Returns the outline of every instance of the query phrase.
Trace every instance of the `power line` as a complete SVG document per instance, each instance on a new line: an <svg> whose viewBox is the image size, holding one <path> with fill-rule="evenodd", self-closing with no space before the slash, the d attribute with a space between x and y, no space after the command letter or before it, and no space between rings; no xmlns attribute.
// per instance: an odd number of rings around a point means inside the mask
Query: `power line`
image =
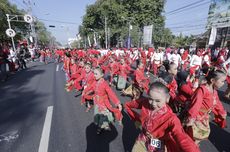
<svg viewBox="0 0 230 152"><path fill-rule="evenodd" d="M200 0L189 4L176 9L165 13L165 15L168 14L173 13L182 9L184 9L192 6L202 2L206 0Z"/></svg>
<svg viewBox="0 0 230 152"><path fill-rule="evenodd" d="M200 6L205 5L211 3L209 2L211 1L207 2L197 5L193 6L188 9L183 10L176 12L168 14L168 16L172 15L186 11L189 11L194 8L198 8Z"/></svg>
<svg viewBox="0 0 230 152"><path fill-rule="evenodd" d="M197 19L188 21L178 22L171 24L167 24L170 25L182 25L180 24L185 25L196 22L197 23L199 22L197 21L202 21L206 22L208 21L204 19L208 19L206 17L205 18Z"/></svg>
<svg viewBox="0 0 230 152"><path fill-rule="evenodd" d="M37 18L38 20L50 22L62 23L69 24L75 24L73 25L80 24L75 22L70 22L58 20L51 20L45 19Z"/></svg>
<svg viewBox="0 0 230 152"><path fill-rule="evenodd" d="M20 1L14 0L13 0L16 4L21 6L22 8L26 10L27 9L25 5L23 5Z"/></svg>

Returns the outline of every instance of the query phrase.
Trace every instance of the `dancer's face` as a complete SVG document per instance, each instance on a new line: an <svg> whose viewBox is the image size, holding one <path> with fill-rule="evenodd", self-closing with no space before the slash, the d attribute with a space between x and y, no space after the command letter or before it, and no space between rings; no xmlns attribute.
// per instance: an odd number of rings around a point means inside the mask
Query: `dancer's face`
<svg viewBox="0 0 230 152"><path fill-rule="evenodd" d="M163 89L159 89L155 88L151 90L150 89L149 96L149 104L150 104L152 109L154 110L158 110L164 106L169 100L169 96L165 93Z"/></svg>
<svg viewBox="0 0 230 152"><path fill-rule="evenodd" d="M223 86L226 79L226 76L223 74L222 74L217 78L219 79L214 79L212 80L213 84L213 86L217 89L221 88Z"/></svg>
<svg viewBox="0 0 230 152"><path fill-rule="evenodd" d="M85 68L86 73L89 73L91 71L91 67L88 65L86 65Z"/></svg>
<svg viewBox="0 0 230 152"><path fill-rule="evenodd" d="M103 74L100 70L96 69L95 68L94 73L95 79L98 80L102 78L103 76Z"/></svg>

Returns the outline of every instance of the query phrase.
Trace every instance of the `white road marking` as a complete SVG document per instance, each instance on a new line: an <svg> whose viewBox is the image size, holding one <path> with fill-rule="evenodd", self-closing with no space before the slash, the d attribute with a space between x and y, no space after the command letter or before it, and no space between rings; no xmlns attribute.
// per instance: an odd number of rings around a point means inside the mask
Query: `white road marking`
<svg viewBox="0 0 230 152"><path fill-rule="evenodd" d="M47 109L46 117L45 120L44 124L41 138L38 152L48 152L49 140L50 135L50 131L52 119L53 110L53 106L49 106Z"/></svg>
<svg viewBox="0 0 230 152"><path fill-rule="evenodd" d="M59 65L57 65L56 70L57 71L59 71Z"/></svg>
<svg viewBox="0 0 230 152"><path fill-rule="evenodd" d="M18 131L10 131L12 132L8 132L0 135L0 142L4 141L11 142L9 141L14 140L18 138L19 136L19 135Z"/></svg>

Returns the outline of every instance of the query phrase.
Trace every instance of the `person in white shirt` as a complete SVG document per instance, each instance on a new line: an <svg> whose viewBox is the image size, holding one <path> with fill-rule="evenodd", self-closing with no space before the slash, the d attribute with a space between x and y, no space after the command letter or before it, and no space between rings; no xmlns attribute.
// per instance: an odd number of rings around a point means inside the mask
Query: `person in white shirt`
<svg viewBox="0 0 230 152"><path fill-rule="evenodd" d="M190 63L190 72L191 74L195 74L195 72L201 68L202 64L202 56L200 51L198 49L197 53L192 56Z"/></svg>
<svg viewBox="0 0 230 152"><path fill-rule="evenodd" d="M153 57L152 55L151 60L153 72L154 75L157 75L158 71L158 68L162 65L163 61L163 58L162 53L159 52L159 50L157 50L153 53Z"/></svg>
<svg viewBox="0 0 230 152"><path fill-rule="evenodd" d="M176 64L177 66L178 68L182 60L180 54L178 54L178 50L176 48L170 58L170 62L172 62Z"/></svg>
<svg viewBox="0 0 230 152"><path fill-rule="evenodd" d="M202 62L202 67L210 67L211 65L211 53L208 49L203 55L203 62L202 60L203 64Z"/></svg>
<svg viewBox="0 0 230 152"><path fill-rule="evenodd" d="M34 61L35 57L35 47L34 49L33 45L30 45L29 49L28 49L31 56L31 60Z"/></svg>
<svg viewBox="0 0 230 152"><path fill-rule="evenodd" d="M17 54L11 47L10 49L10 53L8 57L9 59L10 60L15 63L17 58Z"/></svg>

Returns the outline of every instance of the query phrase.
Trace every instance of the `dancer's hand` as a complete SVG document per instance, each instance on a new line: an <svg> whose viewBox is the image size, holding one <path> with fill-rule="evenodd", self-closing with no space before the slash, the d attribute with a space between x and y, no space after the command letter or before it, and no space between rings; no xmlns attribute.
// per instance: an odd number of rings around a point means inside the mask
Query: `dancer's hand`
<svg viewBox="0 0 230 152"><path fill-rule="evenodd" d="M194 125L194 121L196 120L193 119L191 119L187 121L186 126L189 126L187 127L192 126Z"/></svg>

